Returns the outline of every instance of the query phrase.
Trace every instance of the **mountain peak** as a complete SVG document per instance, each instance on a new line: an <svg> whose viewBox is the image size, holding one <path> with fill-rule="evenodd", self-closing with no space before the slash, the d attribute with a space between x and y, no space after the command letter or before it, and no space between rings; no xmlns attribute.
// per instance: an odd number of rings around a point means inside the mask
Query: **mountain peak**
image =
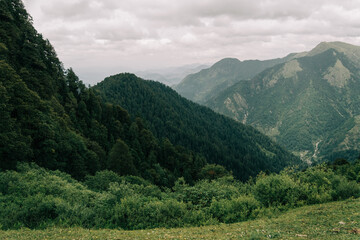
<svg viewBox="0 0 360 240"><path fill-rule="evenodd" d="M360 47L350 44L338 41L334 42L323 42L319 43L316 47L309 52L307 56L313 56L321 53L326 51L330 49L334 49L339 52L343 53L351 60L355 63L360 65Z"/></svg>
<svg viewBox="0 0 360 240"><path fill-rule="evenodd" d="M241 61L239 59L235 58L225 58L223 59L222 59L214 64L213 66L222 66L230 64L235 65L240 63Z"/></svg>

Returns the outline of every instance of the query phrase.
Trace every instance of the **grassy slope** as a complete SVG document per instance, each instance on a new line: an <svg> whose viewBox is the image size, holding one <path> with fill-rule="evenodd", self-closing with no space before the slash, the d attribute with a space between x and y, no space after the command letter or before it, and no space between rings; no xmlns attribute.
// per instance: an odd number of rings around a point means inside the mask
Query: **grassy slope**
<svg viewBox="0 0 360 240"><path fill-rule="evenodd" d="M213 226L171 229L157 229L130 231L108 230L91 230L79 228L60 229L58 228L43 230L30 230L26 229L7 231L0 231L0 239L102 239L360 239L360 199L353 199L351 200L335 202L304 207L293 210L270 219L266 218L257 220L233 224L224 224Z"/></svg>

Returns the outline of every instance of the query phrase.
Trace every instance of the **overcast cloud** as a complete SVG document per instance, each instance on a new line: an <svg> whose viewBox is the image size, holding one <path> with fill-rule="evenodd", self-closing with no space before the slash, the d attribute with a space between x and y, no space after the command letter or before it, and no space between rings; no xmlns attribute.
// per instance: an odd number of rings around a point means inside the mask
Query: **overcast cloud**
<svg viewBox="0 0 360 240"><path fill-rule="evenodd" d="M322 41L343 41L360 46L360 0L202 0L64 0L60 1L50 0L24 0L25 7L33 18L36 29L52 42L61 61L68 67L72 67L85 83L95 84L111 74L196 63L213 63L225 57L235 57L241 60L252 59L267 59L286 56L289 52L300 52L309 50Z"/></svg>

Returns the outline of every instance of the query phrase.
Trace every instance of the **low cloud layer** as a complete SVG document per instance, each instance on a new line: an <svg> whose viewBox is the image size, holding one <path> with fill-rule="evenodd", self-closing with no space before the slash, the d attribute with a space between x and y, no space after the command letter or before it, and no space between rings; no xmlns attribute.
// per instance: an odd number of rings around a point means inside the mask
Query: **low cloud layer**
<svg viewBox="0 0 360 240"><path fill-rule="evenodd" d="M67 67L73 67L84 82L94 84L110 74L135 71L196 63L213 63L225 57L235 57L241 60L250 59L265 59L282 57L291 52L299 52L309 50L322 41L343 41L360 46L360 0L260 0L256 1L250 0L184 0L180 1L174 0L65 0L61 1L37 0L24 0L24 4L33 18L36 29L52 42L60 58Z"/></svg>

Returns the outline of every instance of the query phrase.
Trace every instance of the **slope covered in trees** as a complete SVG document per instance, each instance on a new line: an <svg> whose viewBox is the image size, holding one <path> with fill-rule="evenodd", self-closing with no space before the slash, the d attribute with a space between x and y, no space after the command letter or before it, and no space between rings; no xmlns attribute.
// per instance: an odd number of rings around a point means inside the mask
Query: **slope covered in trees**
<svg viewBox="0 0 360 240"><path fill-rule="evenodd" d="M177 178L183 176L187 182L192 182L198 178L197 174L207 161L201 156L182 147L174 146L168 139L158 139L146 128L140 118L131 119L127 111L116 105L106 103L90 89L86 88L76 75L72 69L64 70L62 65L50 43L46 40L33 28L31 18L27 13L20 0L0 1L0 158L0 169L14 169L19 161L34 162L43 167L64 171L81 180L88 174L93 174L97 171L110 168L122 175L130 175L140 176L154 183L162 185L172 185Z"/></svg>
<svg viewBox="0 0 360 240"><path fill-rule="evenodd" d="M103 98L112 103L121 105L125 108L134 116L139 116L146 120L149 127L156 136L160 138L167 138L175 144L181 145L204 155L209 162L223 165L233 172L236 177L245 180L250 176L254 176L260 171L278 171L286 166L299 163L298 159L274 143L270 139L253 128L236 122L228 118L215 113L211 110L194 103L180 96L173 90L160 83L152 81L145 81L132 74L119 74L107 78L93 88L100 93Z"/></svg>

